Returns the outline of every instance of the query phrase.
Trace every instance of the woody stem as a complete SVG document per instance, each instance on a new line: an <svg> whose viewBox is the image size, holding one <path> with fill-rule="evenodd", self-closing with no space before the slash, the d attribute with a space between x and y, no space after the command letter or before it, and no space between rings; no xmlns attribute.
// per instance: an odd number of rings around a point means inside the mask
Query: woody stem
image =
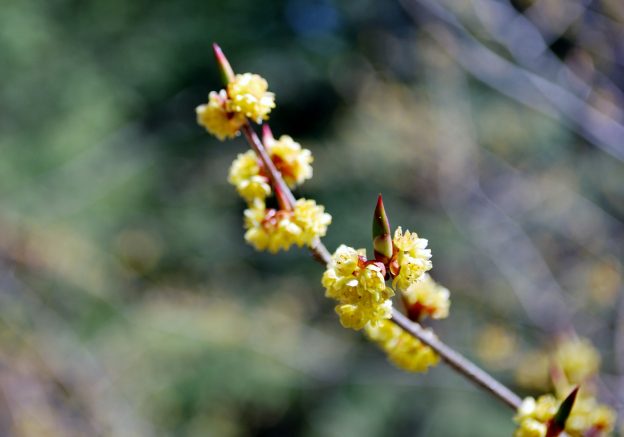
<svg viewBox="0 0 624 437"><path fill-rule="evenodd" d="M518 409L521 403L521 399L513 392L475 364L447 345L440 340L432 333L423 328L420 324L413 322L395 308L393 308L392 316L392 320L404 330L434 350L449 366L480 387L494 395L514 410Z"/></svg>
<svg viewBox="0 0 624 437"><path fill-rule="evenodd" d="M287 210L293 210L295 203L295 198L283 179L280 172L278 171L258 136L248 121L243 125L242 130L249 144L261 161L268 175L271 184L276 192L282 207Z"/></svg>
<svg viewBox="0 0 624 437"><path fill-rule="evenodd" d="M447 365L482 389L488 392L514 410L518 409L521 403L521 398L485 371L433 335L432 333L426 330L418 323L413 322L395 308L393 308L392 321L408 333L435 351ZM283 179L281 174L274 165L262 143L248 121L242 129L245 136L251 147L256 153L267 171L271 184L276 191L281 191L284 200L292 210L295 203L295 198ZM331 255L320 239L316 239L310 248L315 259L323 265L327 265L331 260Z"/></svg>

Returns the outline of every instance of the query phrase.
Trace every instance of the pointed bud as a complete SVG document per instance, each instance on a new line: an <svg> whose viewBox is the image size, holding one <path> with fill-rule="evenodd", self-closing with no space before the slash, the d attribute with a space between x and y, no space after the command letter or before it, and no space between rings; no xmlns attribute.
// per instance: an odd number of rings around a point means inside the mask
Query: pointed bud
<svg viewBox="0 0 624 437"><path fill-rule="evenodd" d="M554 417L549 421L548 426L547 432L545 437L557 437L563 432L565 428L565 424L567 420L570 415L572 409L579 390L578 385L566 398L562 403L559 408Z"/></svg>
<svg viewBox="0 0 624 437"><path fill-rule="evenodd" d="M215 43L213 43L213 50L219 69L222 81L226 87L229 82L234 80L235 76L232 67L219 46Z"/></svg>
<svg viewBox="0 0 624 437"><path fill-rule="evenodd" d="M271 130L268 124L265 122L262 126L262 139L263 145L268 148L271 144L275 142L275 140Z"/></svg>
<svg viewBox="0 0 624 437"><path fill-rule="evenodd" d="M373 246L375 259L384 263L388 262L392 256L393 250L393 246L389 223L385 210L381 194L378 197L377 204L375 209L372 227Z"/></svg>

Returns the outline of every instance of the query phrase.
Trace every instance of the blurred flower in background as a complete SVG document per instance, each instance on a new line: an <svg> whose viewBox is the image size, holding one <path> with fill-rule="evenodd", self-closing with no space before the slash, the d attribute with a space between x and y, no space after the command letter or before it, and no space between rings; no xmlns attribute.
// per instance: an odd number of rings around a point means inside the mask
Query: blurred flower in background
<svg viewBox="0 0 624 437"><path fill-rule="evenodd" d="M270 115L274 132L287 132L314 154L314 178L296 190L297 196L316 199L334 219L324 240L332 253L342 241L356 248L369 246L371 205L380 191L394 221L418 232L434 253L432 276L452 292L454 316L443 323L429 322L441 338L491 370L521 394L537 398L549 389L548 365L562 338L582 338L593 352L556 355L574 357L565 374L593 373L597 400L624 413L624 302L622 296L624 229L624 11L620 1L509 1L435 2L428 0L341 3L329 0L261 2L135 1L45 2L28 0L6 3L0 16L0 55L3 79L0 85L0 377L0 436L130 435L237 436L498 436L514 434L512 414L441 365L418 377L395 370L372 344L341 328L319 282L322 271L302 248L272 256L254 251L242 238L244 202L227 181L229 164L248 149L241 138L225 145L196 126L194 110L221 82L211 54L211 42L220 42L237 71L255 71L268 80L281 108Z"/></svg>

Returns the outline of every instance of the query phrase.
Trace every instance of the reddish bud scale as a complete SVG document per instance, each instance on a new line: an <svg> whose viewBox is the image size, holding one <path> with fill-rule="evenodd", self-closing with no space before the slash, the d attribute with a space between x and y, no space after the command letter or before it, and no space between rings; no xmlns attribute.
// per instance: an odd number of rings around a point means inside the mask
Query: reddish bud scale
<svg viewBox="0 0 624 437"><path fill-rule="evenodd" d="M400 270L400 265L398 259L398 253L397 248L393 246L393 252L391 257L388 263L389 268L389 272L393 278L397 276L399 274Z"/></svg>
<svg viewBox="0 0 624 437"><path fill-rule="evenodd" d="M290 165L280 157L275 155L271 156L271 160L275 166L278 171L280 172L283 177L287 177L295 180L294 172ZM263 165L260 165L260 173L259 171L260 176L267 177L268 179L268 173Z"/></svg>
<svg viewBox="0 0 624 437"><path fill-rule="evenodd" d="M406 309L407 315L409 319L415 322L419 322L425 313L430 312L430 310L419 302L415 302L414 304L410 304L404 296L402 300Z"/></svg>
<svg viewBox="0 0 624 437"><path fill-rule="evenodd" d="M381 273L384 277L385 279L386 275L386 269L385 265L381 262L374 260L367 260L366 257L360 255L359 257L358 255L358 268L363 269L364 269L369 265L374 265L380 269Z"/></svg>
<svg viewBox="0 0 624 437"><path fill-rule="evenodd" d="M267 210L261 224L265 229L272 230L276 229L280 221L289 217L293 215L291 211L278 210L272 208Z"/></svg>
<svg viewBox="0 0 624 437"><path fill-rule="evenodd" d="M226 86L229 82L234 81L235 75L231 66L229 62L220 47L215 43L213 43L213 52L217 62L223 84Z"/></svg>

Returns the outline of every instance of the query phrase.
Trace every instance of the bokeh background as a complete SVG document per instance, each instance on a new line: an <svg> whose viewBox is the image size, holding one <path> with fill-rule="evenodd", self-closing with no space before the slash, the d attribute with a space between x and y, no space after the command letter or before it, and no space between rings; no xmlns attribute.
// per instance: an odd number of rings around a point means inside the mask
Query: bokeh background
<svg viewBox="0 0 624 437"><path fill-rule="evenodd" d="M334 0L234 1L10 0L1 4L0 24L0 436L499 436L512 434L511 411L442 365L421 376L396 371L361 335L341 328L320 286L321 269L304 249L273 255L257 253L243 242L241 201L226 181L228 165L246 146L242 138L221 144L195 123L194 108L220 85L209 44L219 42L237 71L263 74L276 94L278 106L270 120L275 134L290 134L315 154L315 177L296 194L317 199L334 217L325 241L331 251L340 243L369 248L370 221L377 193L382 192L392 225L406 226L428 240L433 252L433 276L452 291L451 318L434 326L441 337L523 395L540 393L519 384L514 373L528 352L548 346L555 336L571 329L592 340L602 353L601 399L622 411L624 400L624 300L622 296L624 226L624 4L617 0L475 0L462 2L421 0L339 2Z"/></svg>

